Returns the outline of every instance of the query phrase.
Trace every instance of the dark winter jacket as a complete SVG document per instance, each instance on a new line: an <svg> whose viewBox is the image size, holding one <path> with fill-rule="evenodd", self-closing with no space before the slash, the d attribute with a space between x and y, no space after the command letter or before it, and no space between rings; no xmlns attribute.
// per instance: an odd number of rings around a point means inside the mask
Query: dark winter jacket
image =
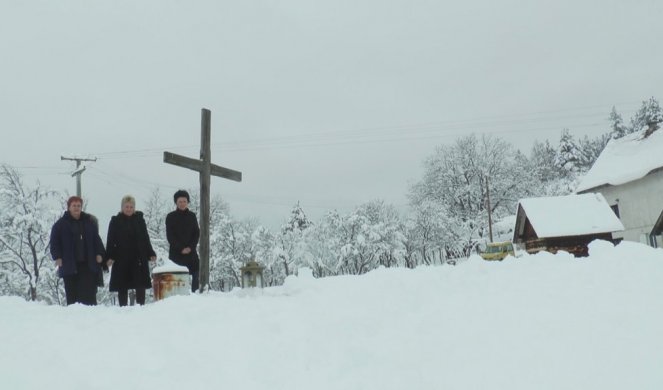
<svg viewBox="0 0 663 390"><path fill-rule="evenodd" d="M111 218L108 229L107 242L107 259L114 259L109 285L109 291L115 291L139 288L151 288L151 283L148 263L149 258L156 255L151 244L145 221L142 212L137 211L130 217L121 212Z"/></svg>
<svg viewBox="0 0 663 390"><path fill-rule="evenodd" d="M177 264L187 267L190 272L198 271L199 267L199 259L197 251L197 245L199 240L200 232L196 216L194 213L187 209L184 211L177 209L166 216L166 228L167 238L170 245L169 252L169 258ZM185 255L180 252L187 247L191 248L191 252Z"/></svg>
<svg viewBox="0 0 663 390"><path fill-rule="evenodd" d="M62 217L53 225L50 237L50 249L52 260L62 259L62 266L57 270L60 277L76 274L76 241L77 237L74 237L74 231L80 230L73 224L80 224L80 229L84 239L84 246L82 249L84 260L88 265L92 272L97 274L101 274L101 265L96 262L96 255L105 256L104 246L98 232L98 227L89 214L82 212L78 221L73 218L67 210Z"/></svg>

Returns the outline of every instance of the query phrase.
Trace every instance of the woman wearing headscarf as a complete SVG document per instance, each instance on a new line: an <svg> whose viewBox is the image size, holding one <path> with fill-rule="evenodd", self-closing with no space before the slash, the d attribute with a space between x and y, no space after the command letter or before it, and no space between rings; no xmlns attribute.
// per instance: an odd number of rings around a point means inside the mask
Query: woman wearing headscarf
<svg viewBox="0 0 663 390"><path fill-rule="evenodd" d="M111 270L111 275L109 285L109 291L118 293L119 306L126 306L128 302L128 290L134 289L136 293L136 302L142 306L145 302L145 290L151 288L151 284L148 261L156 261L156 254L152 247L144 218L142 212L135 210L135 198L128 195L122 198L121 205L121 210L117 215L112 217L108 228L107 243L107 263Z"/></svg>

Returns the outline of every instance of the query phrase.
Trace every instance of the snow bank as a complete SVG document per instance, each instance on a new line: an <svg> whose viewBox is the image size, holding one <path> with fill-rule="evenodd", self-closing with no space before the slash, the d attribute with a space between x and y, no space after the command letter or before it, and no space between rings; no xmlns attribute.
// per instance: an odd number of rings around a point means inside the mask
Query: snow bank
<svg viewBox="0 0 663 390"><path fill-rule="evenodd" d="M366 275L313 279L306 270L279 287L176 297L142 307L51 307L6 297L0 298L0 374L3 388L11 389L228 388L257 389L565 389L663 389L663 251L625 242L615 247L605 242L593 242L589 258L577 259L566 253L531 255L488 263L475 256L458 266L425 267L414 269L379 269Z"/></svg>

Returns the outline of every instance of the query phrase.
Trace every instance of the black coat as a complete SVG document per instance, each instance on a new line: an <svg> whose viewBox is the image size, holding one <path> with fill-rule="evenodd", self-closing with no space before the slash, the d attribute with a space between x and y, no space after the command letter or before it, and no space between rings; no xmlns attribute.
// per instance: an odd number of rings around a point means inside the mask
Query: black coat
<svg viewBox="0 0 663 390"><path fill-rule="evenodd" d="M88 265L91 271L95 274L101 275L101 265L96 262L96 255L104 256L104 247L98 232L98 227L89 214L82 212L78 222L73 219L67 210L62 217L53 225L50 237L50 251L53 260L62 259L62 266L58 270L58 275L61 277L72 275L77 273L76 266L76 256L74 230L71 224L80 223L84 242L83 254Z"/></svg>
<svg viewBox="0 0 663 390"><path fill-rule="evenodd" d="M144 218L142 212L137 211L131 216L127 216L121 212L111 218L108 229L107 244L107 259L113 259L109 287L109 291L115 291L139 288L151 288L151 283L148 263L149 258L156 255L152 247Z"/></svg>
<svg viewBox="0 0 663 390"><path fill-rule="evenodd" d="M177 209L166 216L166 227L167 239L170 245L169 252L169 258L178 265L186 266L190 272L199 271L199 259L197 251L197 245L199 240L200 232L196 216L194 213L187 209L184 211ZM191 252L185 255L180 252L187 247L191 248Z"/></svg>

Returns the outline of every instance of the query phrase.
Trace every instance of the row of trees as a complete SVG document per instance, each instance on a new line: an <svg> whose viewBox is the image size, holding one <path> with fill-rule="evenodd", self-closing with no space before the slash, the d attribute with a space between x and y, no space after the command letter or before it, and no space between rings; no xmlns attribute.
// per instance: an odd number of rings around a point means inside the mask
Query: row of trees
<svg viewBox="0 0 663 390"><path fill-rule="evenodd" d="M495 220L513 215L518 198L567 194L573 190L580 175L587 171L610 139L638 131L645 123L662 119L661 110L656 99L645 101L626 127L614 108L610 116L610 130L600 137L575 139L569 130L563 130L556 146L547 141L535 143L527 156L499 137L471 135L457 139L453 144L441 146L424 161L424 175L410 190L410 213L402 216L393 205L377 200L360 205L347 214L330 211L318 221L310 221L299 204L295 205L286 223L276 233L262 226L257 219L239 220L233 218L226 203L218 197L211 201L211 238L210 280L212 290L228 291L240 284L240 266L254 257L265 265L265 278L268 285L278 285L301 267L309 267L317 277L347 274L362 274L378 267L414 267L422 265L455 263L456 259L465 257L486 239L488 229L487 216L489 208ZM37 185L31 187L23 182L19 172L4 164L0 171L0 295L14 295L55 304L61 303L62 287L50 261L48 239L52 224L61 213L64 195ZM162 217L172 208L169 199L156 188L143 208L153 245L161 258L167 258L168 249ZM106 293L100 301L112 299Z"/></svg>
<svg viewBox="0 0 663 390"><path fill-rule="evenodd" d="M632 133L639 132L650 125L650 123L659 123L663 122L663 112L658 101L653 96L649 100L643 101L640 108L631 118L629 124L625 124L621 115L617 111L615 107L613 107L609 117L611 125L610 137L616 139Z"/></svg>

